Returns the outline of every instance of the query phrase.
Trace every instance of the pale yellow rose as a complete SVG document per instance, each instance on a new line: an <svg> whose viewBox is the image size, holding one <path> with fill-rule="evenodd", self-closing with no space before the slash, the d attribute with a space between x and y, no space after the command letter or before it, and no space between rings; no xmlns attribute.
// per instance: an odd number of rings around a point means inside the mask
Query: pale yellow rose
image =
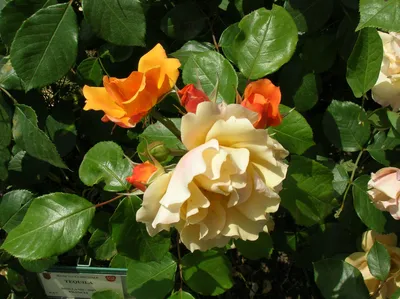
<svg viewBox="0 0 400 299"><path fill-rule="evenodd" d="M370 197L376 208L380 210L389 212L395 220L400 220L400 209L399 205L400 195L400 169L392 167L386 167L381 169L377 172L371 174L371 179L368 183L368 187L372 190L367 191Z"/></svg>
<svg viewBox="0 0 400 299"><path fill-rule="evenodd" d="M370 273L367 262L367 256L374 243L377 241L385 246L389 253L391 258L391 268L385 284L380 289L376 297L374 298L383 299L389 298L400 286L400 248L397 247L397 236L393 233L385 235L379 234L373 231L368 231L363 234L362 241L362 248L365 252L356 252L347 257L345 261L360 270L366 285L371 295L377 291L381 283L381 282Z"/></svg>
<svg viewBox="0 0 400 299"><path fill-rule="evenodd" d="M286 175L287 166L282 160L288 155L287 151L264 130L256 129L252 125L257 118L257 114L239 105L233 104L229 105L204 102L198 105L196 113L189 113L183 116L181 125L182 141L189 151L181 159L172 172L161 175L145 191L141 209L136 213L137 221L144 222L150 235L175 227L180 233L181 241L192 251L199 249L203 251L213 247L224 247L231 238L247 240L256 240L260 232L272 230L273 222L269 213L277 212L280 202L278 192L281 188L281 184Z"/></svg>
<svg viewBox="0 0 400 299"><path fill-rule="evenodd" d="M400 110L400 33L388 33L378 32L382 40L384 53L379 76L377 81L372 89L372 98L378 103L384 107L391 105L394 111Z"/></svg>

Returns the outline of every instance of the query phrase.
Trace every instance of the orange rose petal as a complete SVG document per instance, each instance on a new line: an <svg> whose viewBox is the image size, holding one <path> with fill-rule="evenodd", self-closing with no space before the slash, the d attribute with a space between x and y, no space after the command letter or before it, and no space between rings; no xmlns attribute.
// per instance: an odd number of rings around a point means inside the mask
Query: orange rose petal
<svg viewBox="0 0 400 299"><path fill-rule="evenodd" d="M171 89L175 84L179 76L179 71L178 69L181 65L178 59L172 58L166 58L161 65L160 72L160 77L159 77L157 86L159 90L163 84L165 80L168 80L168 84Z"/></svg>
<svg viewBox="0 0 400 299"><path fill-rule="evenodd" d="M140 58L138 67L138 71L144 73L156 67L160 67L164 60L164 59L168 59L165 51L161 44L157 44L153 49Z"/></svg>
<svg viewBox="0 0 400 299"><path fill-rule="evenodd" d="M126 113L121 107L117 105L107 92L105 88L101 87L90 87L85 85L83 89L83 93L86 100L86 104L83 109L86 110L98 110L96 111L102 110L106 114L115 118L119 118L123 117Z"/></svg>
<svg viewBox="0 0 400 299"><path fill-rule="evenodd" d="M139 72L132 72L127 78L121 79L116 78L104 76L103 80L103 84L109 94L120 104L127 102L132 101L138 92L139 92L145 88L145 79L143 74Z"/></svg>

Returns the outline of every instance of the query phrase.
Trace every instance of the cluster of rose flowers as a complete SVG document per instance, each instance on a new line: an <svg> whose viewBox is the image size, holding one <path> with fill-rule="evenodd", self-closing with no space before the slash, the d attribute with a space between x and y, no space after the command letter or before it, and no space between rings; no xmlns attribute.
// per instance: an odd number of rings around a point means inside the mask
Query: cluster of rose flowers
<svg viewBox="0 0 400 299"><path fill-rule="evenodd" d="M208 97L201 87L190 84L180 90L175 87L179 74L180 63L178 59L168 58L162 46L158 44L140 59L138 69L123 79L104 77L103 82L104 87L84 87L83 92L86 99L84 110L99 110L105 112L102 121L110 121L123 128L133 128L169 93L175 91L181 105L186 111L181 120L181 141L187 150L172 171L166 171L155 158L134 166L132 175L126 179L136 188L144 192L142 206L136 214L137 221L145 224L148 232L152 236L163 230L169 231L172 226L179 232L181 241L190 251L199 250L204 251L214 247L225 247L232 238L253 241L257 239L261 231L268 232L275 226L271 214L278 210L280 202L279 192L286 175L288 166L284 160L290 153L268 134L267 127L280 125L282 118L279 109L281 98L280 89L267 79L262 79L249 83L246 87L243 96L237 95L235 104L218 103ZM396 112L400 107L400 44L398 35L381 33L385 53L378 82L372 91L373 99L383 106L391 105ZM400 286L400 248L396 248L397 240L395 234L381 235L368 230L363 237L363 247L365 251L352 254L346 260L360 270L371 294L377 290L380 282L372 276L368 269L366 256L376 239L387 247L392 259L391 280L380 291L382 295L393 293L396 286ZM387 166L371 176L369 194L377 209L389 211L395 219L400 219L399 199L400 189L400 169Z"/></svg>

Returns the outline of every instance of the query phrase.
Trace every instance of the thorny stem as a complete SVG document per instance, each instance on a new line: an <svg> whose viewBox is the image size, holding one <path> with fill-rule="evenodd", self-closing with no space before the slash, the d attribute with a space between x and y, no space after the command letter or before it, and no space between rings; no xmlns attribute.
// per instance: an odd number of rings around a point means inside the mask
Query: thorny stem
<svg viewBox="0 0 400 299"><path fill-rule="evenodd" d="M119 195L118 195L115 197L107 201L100 203L96 205L95 204L95 208L98 208L104 205L106 205L124 196L126 196L121 194Z"/></svg>
<svg viewBox="0 0 400 299"><path fill-rule="evenodd" d="M180 140L181 140L181 133L180 131L175 125L172 121L167 118L166 118L157 111L156 110L152 110L151 114L155 119L161 123L173 134Z"/></svg>
<svg viewBox="0 0 400 299"><path fill-rule="evenodd" d="M0 88L9 98L13 100L14 104L18 104L17 100L5 89L1 87Z"/></svg>
<svg viewBox="0 0 400 299"><path fill-rule="evenodd" d="M181 258L180 245L179 240L180 242L180 236L178 232L177 237L177 247L178 259L178 263L180 279L180 290L184 289L183 288L183 276L182 271Z"/></svg>
<svg viewBox="0 0 400 299"><path fill-rule="evenodd" d="M354 178L356 171L358 168L358 163L359 163L363 153L364 153L364 149L362 149L359 153L356 159L353 171L352 172L348 183L344 193L342 203L340 207L336 212L334 216L336 217L334 218L339 218L340 214L342 211L343 210L346 199L351 186L352 186Z"/></svg>

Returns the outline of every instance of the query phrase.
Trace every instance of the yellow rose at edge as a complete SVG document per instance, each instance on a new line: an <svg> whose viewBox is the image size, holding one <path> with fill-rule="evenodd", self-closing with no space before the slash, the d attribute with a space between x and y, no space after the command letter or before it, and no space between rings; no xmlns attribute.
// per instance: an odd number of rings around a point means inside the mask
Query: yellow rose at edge
<svg viewBox="0 0 400 299"><path fill-rule="evenodd" d="M364 233L362 237L362 248L365 252L356 252L347 257L345 261L358 269L361 273L370 295L374 294L380 287L379 293L373 298L381 299L391 298L390 297L400 286L400 248L397 247L397 236L393 233L385 235L376 233L377 232L371 230ZM391 268L385 284L380 288L381 282L372 275L368 267L367 258L368 253L376 241L379 242L385 246L391 258Z"/></svg>
<svg viewBox="0 0 400 299"><path fill-rule="evenodd" d="M398 111L400 108L400 33L391 32L389 33L379 32L379 36L381 37L383 45L383 58L379 75L377 81L372 89L372 97L374 101L385 107L390 105L394 111Z"/></svg>
<svg viewBox="0 0 400 299"><path fill-rule="evenodd" d="M205 102L198 104L196 113L189 113L183 116L181 125L182 141L188 150L172 172L161 175L145 191L142 206L137 213L137 221L145 223L148 231L151 236L174 227L179 231L181 240L191 251L198 250L204 251L213 247L224 247L231 239L256 240L260 232L273 229L273 223L270 214L276 212L280 203L279 192L288 167L282 160L289 154L278 142L270 137L266 130L253 128L253 124L259 115L235 103L230 105Z"/></svg>
<svg viewBox="0 0 400 299"><path fill-rule="evenodd" d="M105 76L103 78L103 83L104 87L94 87L84 86L83 93L86 100L86 104L83 110L97 110L104 111L105 115L102 119L103 122L111 121L124 128L130 128L135 126L148 112L158 101L160 97L172 89L179 75L179 70L180 64L179 60L172 58L167 58L165 51L161 45L157 44L154 48L142 57L139 61L138 71L134 71L127 78L121 79Z"/></svg>

